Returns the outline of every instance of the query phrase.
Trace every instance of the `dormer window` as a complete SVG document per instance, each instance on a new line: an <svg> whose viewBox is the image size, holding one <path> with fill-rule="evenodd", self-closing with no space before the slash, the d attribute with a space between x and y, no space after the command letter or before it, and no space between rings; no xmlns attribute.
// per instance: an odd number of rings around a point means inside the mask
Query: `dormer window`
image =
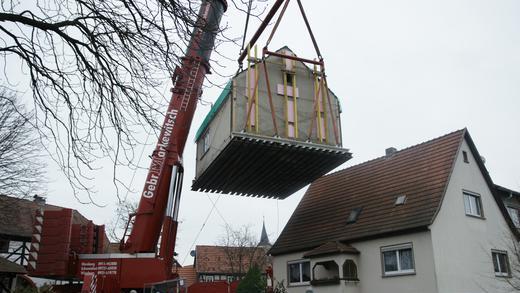
<svg viewBox="0 0 520 293"><path fill-rule="evenodd" d="M395 203L396 206L400 205L404 205L407 199L407 196L405 195L401 195L397 197Z"/></svg>
<svg viewBox="0 0 520 293"><path fill-rule="evenodd" d="M362 210L362 208L355 208L350 212L349 216L347 220L347 224L352 224L356 222L359 217L360 214Z"/></svg>

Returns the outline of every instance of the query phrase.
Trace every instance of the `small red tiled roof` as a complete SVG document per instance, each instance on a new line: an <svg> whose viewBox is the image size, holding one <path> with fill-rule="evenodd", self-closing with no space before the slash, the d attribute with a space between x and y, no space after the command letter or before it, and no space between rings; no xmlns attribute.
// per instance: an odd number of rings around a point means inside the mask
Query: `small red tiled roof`
<svg viewBox="0 0 520 293"><path fill-rule="evenodd" d="M330 241L308 252L303 255L305 258L309 258L327 255L334 254L359 254L360 252L355 248L348 244L344 244L338 241Z"/></svg>
<svg viewBox="0 0 520 293"><path fill-rule="evenodd" d="M424 229L431 224L440 205L460 145L466 133L464 129L446 135L396 152L325 176L312 183L294 212L283 231L270 251L273 255L297 251L313 249L330 241L350 242L357 239L364 239L405 230ZM362 209L357 221L347 225L347 219L352 210L358 208ZM400 195L407 195L405 205L395 205L395 200Z"/></svg>

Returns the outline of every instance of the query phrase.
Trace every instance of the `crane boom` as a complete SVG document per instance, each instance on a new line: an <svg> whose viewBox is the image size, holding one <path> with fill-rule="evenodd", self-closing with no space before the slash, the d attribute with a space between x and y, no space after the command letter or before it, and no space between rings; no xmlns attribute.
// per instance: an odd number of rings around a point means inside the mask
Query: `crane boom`
<svg viewBox="0 0 520 293"><path fill-rule="evenodd" d="M182 60L181 68L176 68L172 79L174 83L172 90L172 95L156 147L152 155L152 159L131 232L128 238L122 247L122 251L130 253L155 252L159 238L162 234L161 253L163 257L173 256L173 252L177 223L178 208L180 199L180 191L182 183L182 156L193 117L204 79L209 70L209 60L214 44L216 34L219 28L220 19L227 7L225 0L204 0L200 8L199 17L185 56Z"/></svg>

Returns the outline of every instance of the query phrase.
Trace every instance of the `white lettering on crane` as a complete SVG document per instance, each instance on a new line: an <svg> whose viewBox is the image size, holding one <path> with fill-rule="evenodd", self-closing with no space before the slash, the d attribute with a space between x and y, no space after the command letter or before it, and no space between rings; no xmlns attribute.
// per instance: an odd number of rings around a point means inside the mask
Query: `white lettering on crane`
<svg viewBox="0 0 520 293"><path fill-rule="evenodd" d="M142 196L149 199L153 198L155 195L155 193L159 179L159 177L164 165L165 158L168 152L167 148L169 144L178 111L174 109L167 113L167 118L163 126L162 136L161 136L157 145L157 155L153 157L149 173L149 178L145 183L145 187Z"/></svg>

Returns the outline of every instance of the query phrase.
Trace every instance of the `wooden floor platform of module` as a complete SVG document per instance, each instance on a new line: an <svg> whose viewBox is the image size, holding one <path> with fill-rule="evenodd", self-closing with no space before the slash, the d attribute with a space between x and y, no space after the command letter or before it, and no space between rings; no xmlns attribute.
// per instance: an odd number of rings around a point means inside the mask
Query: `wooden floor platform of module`
<svg viewBox="0 0 520 293"><path fill-rule="evenodd" d="M192 186L194 190L254 196L271 197L283 199L292 194L346 161L351 156L346 150L334 147L326 147L308 143L243 134L233 134L226 146L199 177L194 182Z"/></svg>
<svg viewBox="0 0 520 293"><path fill-rule="evenodd" d="M232 194L276 198L283 199L352 158L351 153L346 149L342 148L340 115L341 111L339 100L328 87L323 71L319 71L291 58L296 56L290 49L284 47L262 61L254 57L248 58L250 65L231 80L226 86L202 124L196 135L197 151L196 176L192 186L192 190Z"/></svg>

